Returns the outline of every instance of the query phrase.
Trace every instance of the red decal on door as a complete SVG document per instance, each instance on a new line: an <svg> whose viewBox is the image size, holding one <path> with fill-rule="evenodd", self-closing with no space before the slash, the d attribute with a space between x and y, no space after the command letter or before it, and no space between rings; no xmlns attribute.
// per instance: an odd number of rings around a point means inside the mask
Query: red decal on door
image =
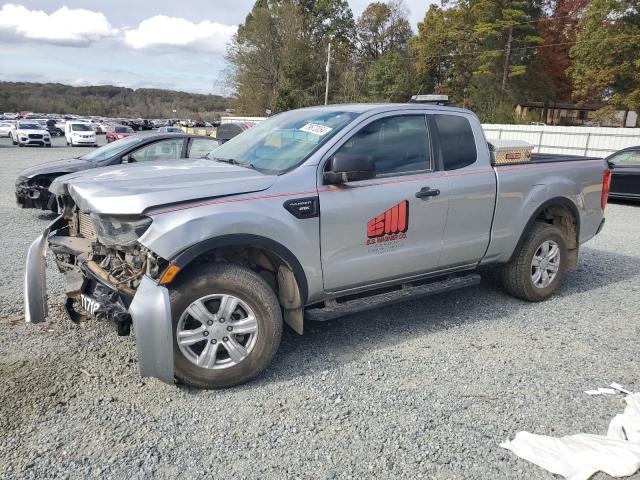
<svg viewBox="0 0 640 480"><path fill-rule="evenodd" d="M367 237L370 238L380 237L386 235L394 235L406 232L408 228L408 214L409 204L406 199L371 220L367 224Z"/></svg>

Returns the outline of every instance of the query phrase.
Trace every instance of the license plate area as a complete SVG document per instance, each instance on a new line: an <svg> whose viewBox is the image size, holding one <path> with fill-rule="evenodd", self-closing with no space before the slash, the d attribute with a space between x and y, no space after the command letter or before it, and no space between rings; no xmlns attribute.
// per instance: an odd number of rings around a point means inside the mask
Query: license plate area
<svg viewBox="0 0 640 480"><path fill-rule="evenodd" d="M80 294L80 300L81 306L89 315L94 316L102 306L98 301L91 297L84 294Z"/></svg>

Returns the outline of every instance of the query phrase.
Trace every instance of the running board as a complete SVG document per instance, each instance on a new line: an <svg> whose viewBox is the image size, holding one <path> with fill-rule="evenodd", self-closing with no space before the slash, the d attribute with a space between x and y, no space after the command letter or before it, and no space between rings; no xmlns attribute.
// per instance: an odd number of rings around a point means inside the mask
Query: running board
<svg viewBox="0 0 640 480"><path fill-rule="evenodd" d="M406 301L462 288L479 284L482 277L476 273L463 276L457 276L434 282L415 286L405 284L401 289L370 296L339 302L332 300L326 301L324 307L310 309L305 311L305 320L314 321L326 321L375 308L382 307Z"/></svg>

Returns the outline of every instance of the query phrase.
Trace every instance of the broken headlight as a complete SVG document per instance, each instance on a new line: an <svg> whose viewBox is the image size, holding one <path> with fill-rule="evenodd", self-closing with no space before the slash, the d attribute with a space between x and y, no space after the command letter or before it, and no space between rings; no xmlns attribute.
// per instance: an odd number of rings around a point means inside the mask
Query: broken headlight
<svg viewBox="0 0 640 480"><path fill-rule="evenodd" d="M146 216L132 215L119 215L121 216L91 214L92 221L99 241L104 245L110 247L114 247L118 246L123 247L134 245L138 239L142 236L152 223L152 219Z"/></svg>

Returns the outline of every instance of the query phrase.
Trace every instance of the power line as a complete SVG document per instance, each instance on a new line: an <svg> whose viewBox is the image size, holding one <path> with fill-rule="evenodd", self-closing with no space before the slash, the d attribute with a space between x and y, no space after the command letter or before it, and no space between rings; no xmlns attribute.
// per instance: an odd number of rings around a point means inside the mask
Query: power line
<svg viewBox="0 0 640 480"><path fill-rule="evenodd" d="M514 26L551 21L571 18L574 19L578 19L581 17L577 14L570 14L572 15L567 15L551 17L542 17L538 19L534 19L526 21L518 22L508 22L505 20L500 20L507 22L507 23L499 28L508 28ZM482 22L478 22L479 25L485 24L486 26L489 22L484 23ZM474 29L466 29L465 31L471 32ZM424 23L423 21L419 23Z"/></svg>
<svg viewBox="0 0 640 480"><path fill-rule="evenodd" d="M488 53L505 53L508 49L475 50L468 52L453 52L449 54L439 55L415 56L410 56L400 57L401 59L410 60L457 57L471 55L477 56L478 55ZM510 51L519 50L532 50L562 46L573 45L579 42L576 41L569 42L563 42L541 45L522 47L512 47ZM634 38L640 38L640 34L628 34L609 38L605 40L616 40ZM599 38L597 39L583 40L583 42L601 42L604 40Z"/></svg>

